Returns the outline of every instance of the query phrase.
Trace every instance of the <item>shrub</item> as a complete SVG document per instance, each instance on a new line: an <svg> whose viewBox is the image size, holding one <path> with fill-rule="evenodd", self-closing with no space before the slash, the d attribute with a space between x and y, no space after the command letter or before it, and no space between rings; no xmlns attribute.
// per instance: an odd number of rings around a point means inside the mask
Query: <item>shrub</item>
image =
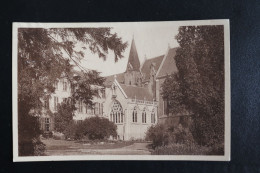
<svg viewBox="0 0 260 173"><path fill-rule="evenodd" d="M152 126L149 128L146 134L146 140L151 140L152 142L152 148L155 148L159 146L167 145L169 142L169 135L167 131L167 129L164 125L160 124L157 125L153 126Z"/></svg>
<svg viewBox="0 0 260 173"><path fill-rule="evenodd" d="M117 127L114 123L109 121L108 119L99 117L95 116L97 117L92 117L85 120L83 122L80 126L80 132L82 128L83 135L88 137L91 140L102 139L106 139L110 137L111 136L116 137L117 135Z"/></svg>
<svg viewBox="0 0 260 173"><path fill-rule="evenodd" d="M155 126L151 126L148 130L146 136L146 140L151 140L152 142L152 148L157 148L155 147L163 146L167 145L171 143L177 143L181 144L186 143L184 144L189 144L194 142L193 137L188 127L184 128L181 123L177 126L171 125L159 124Z"/></svg>
<svg viewBox="0 0 260 173"><path fill-rule="evenodd" d="M77 124L75 122L71 122L66 128L64 131L65 138L68 139L74 139L72 140L76 139L76 134Z"/></svg>
<svg viewBox="0 0 260 173"><path fill-rule="evenodd" d="M93 117L85 119L82 123L75 124L77 123L74 122L70 123L64 131L64 134L67 140L68 139L79 140L85 138L91 140L101 140L109 138L111 136L116 137L117 135L117 129L116 125L112 122L105 118L96 117Z"/></svg>
<svg viewBox="0 0 260 173"><path fill-rule="evenodd" d="M41 141L39 138L33 140L34 151L34 155L39 156L45 155L44 154L44 153L46 145L42 142Z"/></svg>

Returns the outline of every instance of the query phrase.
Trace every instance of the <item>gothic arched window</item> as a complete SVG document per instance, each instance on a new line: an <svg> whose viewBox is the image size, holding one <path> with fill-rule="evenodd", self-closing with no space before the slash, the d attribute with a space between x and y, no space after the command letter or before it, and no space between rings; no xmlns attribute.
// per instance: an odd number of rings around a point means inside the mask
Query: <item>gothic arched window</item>
<svg viewBox="0 0 260 173"><path fill-rule="evenodd" d="M142 123L146 123L146 113L145 108L142 113Z"/></svg>
<svg viewBox="0 0 260 173"><path fill-rule="evenodd" d="M155 123L156 119L155 121L155 114L154 109L151 113L151 123Z"/></svg>
<svg viewBox="0 0 260 173"><path fill-rule="evenodd" d="M115 123L123 123L123 110L121 104L117 101L116 100L113 104L110 115L110 120L114 122Z"/></svg>
<svg viewBox="0 0 260 173"><path fill-rule="evenodd" d="M137 112L136 107L135 107L132 114L133 120L133 122L137 122Z"/></svg>

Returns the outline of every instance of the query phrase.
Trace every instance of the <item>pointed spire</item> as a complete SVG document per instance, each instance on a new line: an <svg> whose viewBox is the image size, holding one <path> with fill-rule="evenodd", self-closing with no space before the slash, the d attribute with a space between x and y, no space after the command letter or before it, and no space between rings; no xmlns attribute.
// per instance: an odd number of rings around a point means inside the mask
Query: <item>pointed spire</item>
<svg viewBox="0 0 260 173"><path fill-rule="evenodd" d="M135 44L134 38L134 34L133 37L130 50L128 62L127 66L127 70L134 71L139 71L140 67L140 63L137 51Z"/></svg>

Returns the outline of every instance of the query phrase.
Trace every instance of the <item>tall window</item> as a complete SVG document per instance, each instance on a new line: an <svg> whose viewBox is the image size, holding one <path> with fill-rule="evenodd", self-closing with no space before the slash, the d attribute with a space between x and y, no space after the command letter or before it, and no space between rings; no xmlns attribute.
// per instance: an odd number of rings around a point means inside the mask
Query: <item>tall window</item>
<svg viewBox="0 0 260 173"><path fill-rule="evenodd" d="M115 101L112 107L110 115L110 120L114 122L115 123L123 123L124 119L123 121L123 110L121 104L117 101Z"/></svg>
<svg viewBox="0 0 260 173"><path fill-rule="evenodd" d="M137 112L136 107L135 107L132 114L133 122L137 122Z"/></svg>
<svg viewBox="0 0 260 173"><path fill-rule="evenodd" d="M151 123L155 123L156 119L155 121L155 114L154 109L151 114Z"/></svg>
<svg viewBox="0 0 260 173"><path fill-rule="evenodd" d="M95 105L94 114L97 115L99 114L99 103L96 102Z"/></svg>
<svg viewBox="0 0 260 173"><path fill-rule="evenodd" d="M45 131L50 131L50 118L45 118Z"/></svg>
<svg viewBox="0 0 260 173"><path fill-rule="evenodd" d="M49 109L49 98L46 98L44 101L44 107L47 109Z"/></svg>
<svg viewBox="0 0 260 173"><path fill-rule="evenodd" d="M102 89L101 92L102 98L105 98L106 97L105 90L106 89Z"/></svg>
<svg viewBox="0 0 260 173"><path fill-rule="evenodd" d="M58 89L58 80L56 80L54 84L55 89Z"/></svg>
<svg viewBox="0 0 260 173"><path fill-rule="evenodd" d="M54 110L57 111L58 107L58 97L54 96Z"/></svg>
<svg viewBox="0 0 260 173"><path fill-rule="evenodd" d="M142 123L146 123L146 113L145 108L142 113Z"/></svg>
<svg viewBox="0 0 260 173"><path fill-rule="evenodd" d="M67 83L64 79L63 84L63 91L67 91Z"/></svg>
<svg viewBox="0 0 260 173"><path fill-rule="evenodd" d="M103 115L103 106L104 106L102 102L100 105L100 115Z"/></svg>
<svg viewBox="0 0 260 173"><path fill-rule="evenodd" d="M79 110L78 108L79 112L83 112L83 101L81 99L79 102Z"/></svg>
<svg viewBox="0 0 260 173"><path fill-rule="evenodd" d="M164 115L168 115L168 102L169 101L165 100L163 102L163 111Z"/></svg>

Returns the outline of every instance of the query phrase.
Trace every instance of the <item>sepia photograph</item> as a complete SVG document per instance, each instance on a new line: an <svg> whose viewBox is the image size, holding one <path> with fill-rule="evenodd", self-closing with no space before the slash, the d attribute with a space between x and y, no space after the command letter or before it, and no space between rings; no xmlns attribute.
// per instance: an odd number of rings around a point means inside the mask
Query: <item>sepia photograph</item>
<svg viewBox="0 0 260 173"><path fill-rule="evenodd" d="M200 20L194 21L136 22L94 23L13 23L13 65L12 69L13 113L13 161L17 162L24 161L88 160L179 160L230 161L230 128L231 123L230 110L230 47L229 20Z"/></svg>

